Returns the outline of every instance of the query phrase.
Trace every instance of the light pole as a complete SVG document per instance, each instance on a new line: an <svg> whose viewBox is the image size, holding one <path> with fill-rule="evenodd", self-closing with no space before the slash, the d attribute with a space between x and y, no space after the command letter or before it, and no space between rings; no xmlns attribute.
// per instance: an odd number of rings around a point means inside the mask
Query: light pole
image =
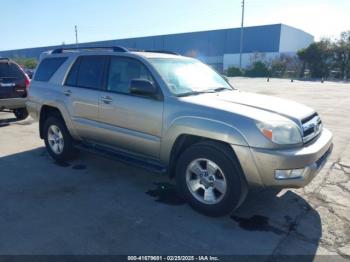
<svg viewBox="0 0 350 262"><path fill-rule="evenodd" d="M78 29L76 24L75 27L75 33L76 43L76 47L78 47Z"/></svg>
<svg viewBox="0 0 350 262"><path fill-rule="evenodd" d="M240 44L240 53L239 64L239 68L242 69L242 60L243 44L243 39L244 17L245 0L242 0L242 14L241 27Z"/></svg>

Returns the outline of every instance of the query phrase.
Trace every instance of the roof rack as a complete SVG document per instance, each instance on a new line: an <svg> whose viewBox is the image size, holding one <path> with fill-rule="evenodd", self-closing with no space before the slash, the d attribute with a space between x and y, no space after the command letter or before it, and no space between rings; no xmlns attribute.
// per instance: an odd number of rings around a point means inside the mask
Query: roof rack
<svg viewBox="0 0 350 262"><path fill-rule="evenodd" d="M0 56L0 60L4 60L9 61L11 59L7 58L1 58Z"/></svg>
<svg viewBox="0 0 350 262"><path fill-rule="evenodd" d="M90 50L99 49L104 50L109 49L113 51L114 52L133 52L131 51L140 52L147 52L160 53L176 55L181 55L175 52L163 50L142 50L131 48L129 49L124 47L118 46L89 46L83 46L81 47L69 47L65 48L65 47L55 49L51 51L51 54L59 54L65 52L63 51L68 51L73 50L71 51L78 50Z"/></svg>
<svg viewBox="0 0 350 262"><path fill-rule="evenodd" d="M59 48L52 50L51 54L56 54L63 53L63 51L78 50L86 50L103 49L110 49L114 52L128 52L130 51L126 48L119 46L95 46L91 47L87 46L82 46L84 47L75 47L69 48L71 47L66 48L62 47L63 48Z"/></svg>

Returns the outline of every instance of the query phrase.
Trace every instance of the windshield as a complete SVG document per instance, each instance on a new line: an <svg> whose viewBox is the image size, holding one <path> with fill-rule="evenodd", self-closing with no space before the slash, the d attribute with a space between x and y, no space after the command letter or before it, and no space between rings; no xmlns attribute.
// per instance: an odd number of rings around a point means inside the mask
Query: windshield
<svg viewBox="0 0 350 262"><path fill-rule="evenodd" d="M163 78L167 83L169 88L172 93L178 96L196 94L206 92L216 92L229 89L232 90L232 87L227 83L223 77L222 77L208 66L196 60L176 58L153 58L149 59Z"/></svg>

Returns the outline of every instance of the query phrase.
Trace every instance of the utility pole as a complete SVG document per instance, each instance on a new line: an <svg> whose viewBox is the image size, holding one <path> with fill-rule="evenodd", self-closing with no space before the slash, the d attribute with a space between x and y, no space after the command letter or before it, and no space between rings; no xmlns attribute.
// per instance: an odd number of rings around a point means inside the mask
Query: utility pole
<svg viewBox="0 0 350 262"><path fill-rule="evenodd" d="M75 33L76 43L76 47L78 47L78 29L76 24L75 27Z"/></svg>
<svg viewBox="0 0 350 262"><path fill-rule="evenodd" d="M241 27L240 44L240 53L239 64L239 68L242 69L242 60L243 44L243 38L244 22L244 12L245 4L245 0L242 0L242 14Z"/></svg>

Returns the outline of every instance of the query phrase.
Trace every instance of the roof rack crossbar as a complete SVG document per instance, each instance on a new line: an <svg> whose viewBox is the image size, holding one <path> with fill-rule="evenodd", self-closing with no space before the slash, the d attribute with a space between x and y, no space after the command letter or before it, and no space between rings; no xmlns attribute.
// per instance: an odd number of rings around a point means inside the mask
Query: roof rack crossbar
<svg viewBox="0 0 350 262"><path fill-rule="evenodd" d="M71 50L85 50L102 49L110 49L115 52L128 52L130 51L126 48L119 46L84 46L80 47L73 47L63 48L65 47L55 49L50 53L53 54L57 54L61 53L66 50L68 51Z"/></svg>

